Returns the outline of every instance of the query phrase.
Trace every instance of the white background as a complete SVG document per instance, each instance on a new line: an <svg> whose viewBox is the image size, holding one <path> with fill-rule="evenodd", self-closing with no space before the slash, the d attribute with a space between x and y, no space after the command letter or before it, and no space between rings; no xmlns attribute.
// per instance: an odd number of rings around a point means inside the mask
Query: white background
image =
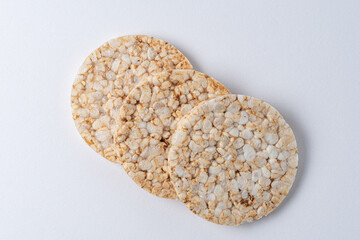
<svg viewBox="0 0 360 240"><path fill-rule="evenodd" d="M30 1L0 0L0 235L0 239L209 239L359 239L360 155L360 0L249 1L149 1L92 1L88 0ZM73 79L81 63L90 52L109 39L126 34L148 34L168 41L180 49L197 69L217 79L233 92L250 95L266 100L281 112L294 130L298 143L300 160L297 178L291 192L279 208L268 216L254 223L235 227L218 226L193 215L181 202L157 198L136 186L119 166L104 159L89 148L77 132L71 116L70 93Z"/></svg>

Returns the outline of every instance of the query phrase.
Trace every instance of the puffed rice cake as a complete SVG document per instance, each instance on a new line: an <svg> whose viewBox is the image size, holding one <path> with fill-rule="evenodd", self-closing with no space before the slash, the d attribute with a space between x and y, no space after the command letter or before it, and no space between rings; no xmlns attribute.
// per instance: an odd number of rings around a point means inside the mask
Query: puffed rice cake
<svg viewBox="0 0 360 240"><path fill-rule="evenodd" d="M192 66L185 56L172 45L162 40L143 35L132 35L121 37L108 41L93 52L88 56L80 68L72 87L71 100L72 112L76 127L81 135L88 145L107 159L116 163L116 155L113 148L113 138L111 133L111 129L114 123L113 119L121 105L123 101L135 85L142 79L164 70L177 69L192 69Z"/></svg>
<svg viewBox="0 0 360 240"><path fill-rule="evenodd" d="M290 127L278 111L267 103L256 98L248 96L229 94L201 103L178 122L176 131L173 135L170 149L168 153L168 163L172 182L179 197L192 212L209 221L223 225L237 225L257 219L267 215L277 207L286 196L294 181L298 164L298 152L295 137Z"/></svg>
<svg viewBox="0 0 360 240"><path fill-rule="evenodd" d="M169 175L167 171L167 153L169 144L172 134L176 127L177 121L194 107L201 102L229 92L225 87L215 80L205 74L192 70L175 70L165 72L149 77L147 81L142 82L134 88L125 100L116 119L116 126L119 128L114 130L115 148L120 162L127 173L137 184L147 191L157 196L165 198L177 199L176 193L170 182Z"/></svg>

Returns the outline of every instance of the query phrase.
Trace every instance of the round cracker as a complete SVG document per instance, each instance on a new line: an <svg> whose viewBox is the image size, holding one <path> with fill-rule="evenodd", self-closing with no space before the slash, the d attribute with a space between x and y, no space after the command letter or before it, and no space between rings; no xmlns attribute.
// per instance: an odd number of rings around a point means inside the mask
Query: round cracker
<svg viewBox="0 0 360 240"><path fill-rule="evenodd" d="M291 129L277 110L265 102L255 98L246 96L229 94L201 103L178 122L177 129L172 137L172 144L168 154L168 163L172 182L179 197L192 212L209 221L224 225L237 225L259 219L274 210L286 196L294 180L298 164L298 152L295 137Z"/></svg>
<svg viewBox="0 0 360 240"><path fill-rule="evenodd" d="M114 131L115 149L118 155L118 158L125 170L132 179L145 190L157 196L165 198L177 199L176 193L170 182L169 175L167 171L167 156L168 148L171 136L176 127L177 121L195 106L201 102L219 95L230 93L227 89L218 82L205 74L192 70L175 70L167 72L163 72L152 77L136 86L126 99L122 107L120 108L119 115L116 119L116 124L119 128Z"/></svg>
<svg viewBox="0 0 360 240"><path fill-rule="evenodd" d="M73 118L76 126L83 139L97 152L109 160L116 162L116 155L113 148L113 138L111 133L111 129L114 123L114 118L123 101L135 85L142 79L148 76L165 70L176 69L192 69L191 64L182 53L170 44L162 40L147 36L141 35L133 35L129 36L125 36L110 40L91 53L86 59L80 68L72 87L71 102Z"/></svg>

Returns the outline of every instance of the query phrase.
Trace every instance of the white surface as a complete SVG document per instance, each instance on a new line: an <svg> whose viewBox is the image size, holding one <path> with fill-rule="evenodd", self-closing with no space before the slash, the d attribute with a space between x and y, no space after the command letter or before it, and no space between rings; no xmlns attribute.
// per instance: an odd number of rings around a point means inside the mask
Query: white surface
<svg viewBox="0 0 360 240"><path fill-rule="evenodd" d="M140 1L24 1L1 0L0 5L0 153L0 239L226 239L359 239L360 158L359 150L360 144L360 1L312 1L227 1ZM196 69L215 77L234 93L248 94L265 100L277 108L291 125L296 135L300 153L300 165L295 185L281 206L268 216L254 223L236 227L217 226L194 215L180 202L157 198L138 188L127 176L120 166L108 162L89 148L77 133L71 117L70 92L74 75L84 59L90 52L108 39L127 34L148 34L167 40L184 52Z"/></svg>

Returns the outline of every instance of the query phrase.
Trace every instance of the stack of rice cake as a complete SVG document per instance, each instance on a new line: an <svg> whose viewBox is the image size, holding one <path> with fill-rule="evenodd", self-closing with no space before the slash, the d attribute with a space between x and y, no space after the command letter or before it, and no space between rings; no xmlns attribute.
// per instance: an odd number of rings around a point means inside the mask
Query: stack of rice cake
<svg viewBox="0 0 360 240"><path fill-rule="evenodd" d="M128 175L141 187L150 193L162 198L179 199L194 213L207 220L221 225L238 225L267 215L277 207L287 195L294 181L298 164L298 154L295 137L290 127L277 110L265 102L253 97L232 94L220 83L208 75L194 70L186 57L172 45L162 40L142 35L131 35L110 40L90 54L80 68L72 88L71 102L75 124L82 137L90 147L110 161L121 164Z"/></svg>

